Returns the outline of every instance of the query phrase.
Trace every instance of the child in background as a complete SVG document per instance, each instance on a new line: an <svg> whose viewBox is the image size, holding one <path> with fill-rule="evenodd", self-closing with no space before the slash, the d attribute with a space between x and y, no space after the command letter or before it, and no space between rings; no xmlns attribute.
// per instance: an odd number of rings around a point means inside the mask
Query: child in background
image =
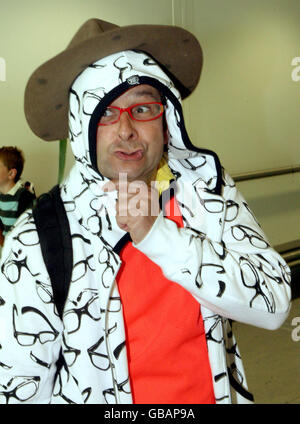
<svg viewBox="0 0 300 424"><path fill-rule="evenodd" d="M20 178L24 167L24 156L21 150L16 147L8 146L9 147L3 146L0 150L0 217L4 226L3 235L5 236L20 215L28 208L33 206L33 202L35 198L34 194L24 188L23 184Z"/></svg>

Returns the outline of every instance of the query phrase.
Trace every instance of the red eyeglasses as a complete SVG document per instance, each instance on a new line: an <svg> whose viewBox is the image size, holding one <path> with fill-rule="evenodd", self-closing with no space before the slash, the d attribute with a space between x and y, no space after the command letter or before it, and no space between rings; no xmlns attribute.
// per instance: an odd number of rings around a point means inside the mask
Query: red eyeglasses
<svg viewBox="0 0 300 424"><path fill-rule="evenodd" d="M162 103L158 102L149 102L145 103L141 103L133 105L127 108L122 108L115 106L110 106L106 108L104 112L99 121L98 126L102 126L109 125L113 124L119 121L122 113L127 112L133 120L143 122L151 121L157 119L162 115L164 111L164 107Z"/></svg>

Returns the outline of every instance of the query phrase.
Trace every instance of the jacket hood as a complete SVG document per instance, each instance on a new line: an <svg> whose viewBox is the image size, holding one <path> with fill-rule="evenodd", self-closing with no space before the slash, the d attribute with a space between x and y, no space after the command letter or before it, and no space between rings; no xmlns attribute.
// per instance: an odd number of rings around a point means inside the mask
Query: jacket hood
<svg viewBox="0 0 300 424"><path fill-rule="evenodd" d="M181 97L179 92L170 79L153 58L143 52L130 50L113 54L92 64L85 69L74 82L70 91L69 130L69 137L76 163L87 178L100 182L106 180L97 169L96 144L96 137L99 119L107 106L128 89L141 84L151 85L158 89L166 99L165 116L168 128L168 155L169 165L176 178L180 178L184 174L196 171L201 171L202 166L206 168L205 175L209 166L211 175L209 190L219 194L221 183L221 169L219 160L215 153L205 149L199 149L192 144L186 130L182 110Z"/></svg>

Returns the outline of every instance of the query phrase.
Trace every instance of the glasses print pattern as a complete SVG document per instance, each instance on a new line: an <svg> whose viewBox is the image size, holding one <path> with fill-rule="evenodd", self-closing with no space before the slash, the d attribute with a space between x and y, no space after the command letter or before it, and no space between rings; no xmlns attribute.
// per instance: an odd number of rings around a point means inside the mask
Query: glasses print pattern
<svg viewBox="0 0 300 424"><path fill-rule="evenodd" d="M116 403L118 398L124 403L131 403L128 375L125 370L126 350L121 300L119 294L114 285L114 279L120 263L119 258L113 249L124 235L118 228L107 207L107 195L98 189L104 182L104 177L95 172L91 163L88 136L89 125L96 103L112 88L108 86L97 88L92 85L84 91L74 83L70 93L70 141L77 165L72 169L69 179L63 183L61 193L70 223L73 251L73 266L72 279L64 312L64 332L54 307L52 289L45 270L37 265L42 259L32 215L28 215L18 226L20 230L14 233L13 248L3 260L0 270L8 283L0 298L0 311L10 311L4 315L10 317L11 342L28 368L33 364L43 377L57 357L53 358L54 344L62 341L63 353L66 365L57 376L53 395L59 402L70 403L84 402L97 403ZM265 278L273 278L274 285L289 284L289 272L283 265L274 277L274 266L263 253L269 250L269 245L244 200L233 195L225 199L217 193L216 158L204 151L200 153L186 148L190 145L185 131L181 113L173 101L167 98L166 115L169 132L169 164L176 181L176 195L190 242L197 241L201 258L200 265L195 271L186 266L182 270L182 276L192 289L200 292L205 285L209 285L217 303L231 290L232 269L239 263L239 272L234 277L250 308L254 308L257 302L263 303L266 311L275 311L276 305L263 283ZM228 320L203 307L201 308L210 355L214 358L221 357L225 348L230 357L230 371L237 385L243 385L244 375L239 353ZM0 403L24 402L31 401L43 385L38 377L17 375L9 358L1 358L0 368L14 377L5 382L0 381ZM228 371L214 361L212 371L215 386L217 403L229 397L224 381L228 376ZM109 80L119 83L134 75L131 64L121 58L115 60ZM234 182L223 171L222 188L229 193L236 193ZM92 80L102 81L101 72L107 72L106 67L92 66L87 70L93 74ZM143 54L137 54L141 57L140 70L149 67L158 72L156 64L146 60ZM12 304L8 296L9 290L27 294ZM183 189L188 186L192 197L185 197ZM175 97L179 96L170 82L170 88ZM7 346L0 340L3 352ZM28 320L32 326L26 327Z"/></svg>
<svg viewBox="0 0 300 424"><path fill-rule="evenodd" d="M31 271L28 265L28 256L24 254L23 250L24 249L20 248L15 251L11 251L10 255L6 259L1 266L1 271L7 279L11 284L15 284L20 281L24 274L29 273L33 277L37 277L39 274L39 272L35 273ZM23 232L25 233L20 233L18 237L18 241L24 246L34 246L38 243L27 244L27 245L22 242L23 235L27 236L27 232Z"/></svg>
<svg viewBox="0 0 300 424"><path fill-rule="evenodd" d="M23 307L21 311L22 317L23 318L19 317L18 311L16 305L13 305L13 314L12 321L13 319L14 336L18 344L22 346L33 346L37 342L44 344L48 342L53 342L57 337L59 333L52 325L46 316L41 312L37 309L32 307ZM17 329L17 323L23 323L25 318L24 314L35 314L41 317L43 322L42 330L37 333L25 332L21 331ZM33 315L31 317L27 316L28 320L34 320L39 318Z"/></svg>
<svg viewBox="0 0 300 424"><path fill-rule="evenodd" d="M15 377L9 380L7 384L5 385L0 384L0 404L9 404L11 400L15 400L20 402L24 402L28 401L34 397L38 391L39 386L40 382L40 377L33 377L21 376L19 377Z"/></svg>
<svg viewBox="0 0 300 424"><path fill-rule="evenodd" d="M67 334L71 334L79 330L81 326L81 322L84 316L98 322L101 318L101 314L98 301L99 296L96 290L90 289L86 289L80 293L75 301L69 299L64 312L64 321L66 324ZM76 307L71 308L67 307L71 304Z"/></svg>

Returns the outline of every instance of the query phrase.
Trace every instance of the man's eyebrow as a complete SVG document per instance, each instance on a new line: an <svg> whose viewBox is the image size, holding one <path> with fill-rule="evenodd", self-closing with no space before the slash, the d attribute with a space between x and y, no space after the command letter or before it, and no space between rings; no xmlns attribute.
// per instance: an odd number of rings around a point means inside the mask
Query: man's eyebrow
<svg viewBox="0 0 300 424"><path fill-rule="evenodd" d="M155 93L149 90L145 89L146 90L137 91L136 90L135 95L139 97L146 96L152 97L153 99L157 101L159 98L160 100L160 95L159 93Z"/></svg>

